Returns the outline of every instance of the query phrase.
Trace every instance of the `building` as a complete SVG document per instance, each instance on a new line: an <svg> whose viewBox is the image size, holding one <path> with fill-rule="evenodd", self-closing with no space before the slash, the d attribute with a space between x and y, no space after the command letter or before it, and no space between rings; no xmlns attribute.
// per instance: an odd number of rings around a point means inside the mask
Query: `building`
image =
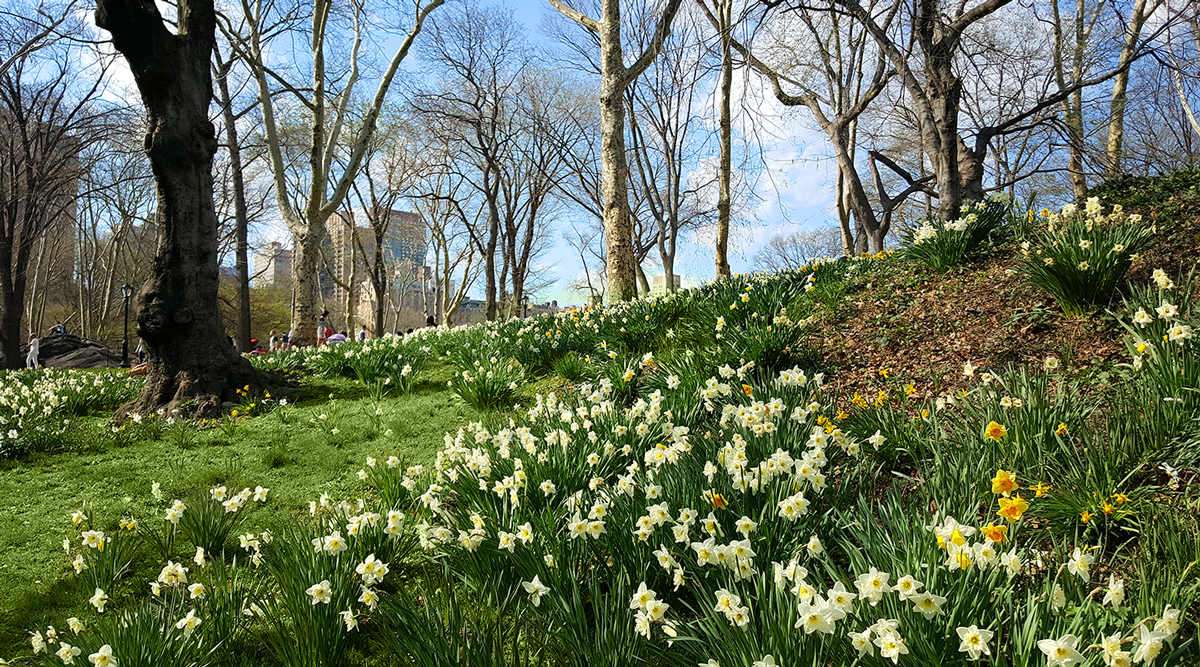
<svg viewBox="0 0 1200 667"><path fill-rule="evenodd" d="M392 293L396 291L396 286L421 281L420 275L429 270L425 265L428 246L425 226L420 214L391 210L377 213L372 211L339 211L329 219L326 269L333 287L332 300L337 304L355 304L356 319L370 323L372 318L363 318L362 312L373 312L373 295L369 282L364 280L374 262L376 234L372 223L377 221L376 215L388 215L385 235L382 240L382 257ZM357 225L356 217L366 217L367 226ZM347 291L352 289L354 293L348 296Z"/></svg>
<svg viewBox="0 0 1200 667"><path fill-rule="evenodd" d="M284 248L280 242L269 242L264 252L259 253L254 256L253 271L251 278L252 285L257 288L282 285L286 286L290 283L292 268L292 250Z"/></svg>
<svg viewBox="0 0 1200 667"><path fill-rule="evenodd" d="M651 292L653 294L665 293L667 290L666 274L657 274L652 277ZM679 274L672 274L674 286L674 290L680 290L682 282Z"/></svg>

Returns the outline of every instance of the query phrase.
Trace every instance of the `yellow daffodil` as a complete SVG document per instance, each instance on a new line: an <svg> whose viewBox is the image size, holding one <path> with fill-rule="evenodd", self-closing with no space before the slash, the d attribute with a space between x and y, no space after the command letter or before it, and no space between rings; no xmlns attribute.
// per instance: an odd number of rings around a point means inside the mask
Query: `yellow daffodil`
<svg viewBox="0 0 1200 667"><path fill-rule="evenodd" d="M1016 482L1016 475L1000 468L992 480L992 494L1002 494L1007 496L1013 491L1019 488Z"/></svg>
<svg viewBox="0 0 1200 667"><path fill-rule="evenodd" d="M752 396L753 388L749 385L743 384L742 389L743 393L747 396Z"/></svg>
<svg viewBox="0 0 1200 667"><path fill-rule="evenodd" d="M1116 507L1104 500L1099 507L1103 512L1103 513L1111 515L1115 511Z"/></svg>
<svg viewBox="0 0 1200 667"><path fill-rule="evenodd" d="M1095 514L1091 512L1085 511L1080 514L1081 520L1084 523L1089 523L1091 519Z"/></svg>
<svg viewBox="0 0 1200 667"><path fill-rule="evenodd" d="M1063 436L1069 433L1068 425L1064 423L1059 423L1055 431L1055 435Z"/></svg>
<svg viewBox="0 0 1200 667"><path fill-rule="evenodd" d="M1050 487L1045 485L1039 481L1037 485L1028 488L1035 492L1035 497L1039 498L1046 494L1050 489Z"/></svg>
<svg viewBox="0 0 1200 667"><path fill-rule="evenodd" d="M1007 539L1008 526L1004 525L997 525L990 523L981 529L981 533L990 541L997 544L1001 543Z"/></svg>
<svg viewBox="0 0 1200 667"><path fill-rule="evenodd" d="M984 436L986 439L990 439L998 441L1007 436L1007 431L1006 427L992 420L986 427Z"/></svg>
<svg viewBox="0 0 1200 667"><path fill-rule="evenodd" d="M1000 509L998 515L1004 517L1010 524L1020 519L1029 506L1027 502L1022 499L1019 494L1015 494L1012 498L1003 497L999 498Z"/></svg>
<svg viewBox="0 0 1200 667"><path fill-rule="evenodd" d="M1114 493L1111 497L1115 499L1119 505L1129 501L1129 499L1125 494L1119 493Z"/></svg>

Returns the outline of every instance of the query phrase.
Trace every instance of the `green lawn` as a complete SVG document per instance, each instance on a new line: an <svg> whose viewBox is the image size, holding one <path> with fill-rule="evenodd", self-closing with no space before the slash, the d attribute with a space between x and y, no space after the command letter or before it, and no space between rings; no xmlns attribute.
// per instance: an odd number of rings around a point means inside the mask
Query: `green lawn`
<svg viewBox="0 0 1200 667"><path fill-rule="evenodd" d="M407 396L370 400L361 384L350 380L308 379L291 405L267 415L244 420L231 437L217 427L199 431L192 442L178 443L165 434L161 440L139 440L122 447L107 442L102 432L110 427L105 416L84 419L73 451L0 461L0 619L0 658L12 659L29 656L28 631L75 615L86 622L94 613L68 573L71 567L62 549L62 540L75 535L68 516L90 502L92 519L106 530L116 531L118 520L131 514L144 522L163 520L149 492L157 480L168 500L216 484L270 488L270 500L247 516L246 528L260 530L275 524L287 514L307 511L308 503L326 492L335 497L351 497L362 485L355 475L367 456L395 455L410 463L429 463L442 443L443 434L480 417L445 387L446 373L434 371ZM117 595L139 594L161 564L135 562L133 576L127 577Z"/></svg>

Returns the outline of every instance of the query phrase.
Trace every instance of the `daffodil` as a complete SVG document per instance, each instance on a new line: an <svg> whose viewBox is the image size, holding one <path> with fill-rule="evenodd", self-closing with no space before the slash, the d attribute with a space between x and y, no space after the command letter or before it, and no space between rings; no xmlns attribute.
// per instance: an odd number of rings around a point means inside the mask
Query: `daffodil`
<svg viewBox="0 0 1200 667"><path fill-rule="evenodd" d="M1090 567L1094 562L1094 557L1085 553L1077 546L1067 561L1067 568L1070 573L1077 576L1086 582L1090 580Z"/></svg>
<svg viewBox="0 0 1200 667"><path fill-rule="evenodd" d="M118 663L117 658L113 656L111 646L105 643L96 653L89 655L89 661L96 667L117 667Z"/></svg>
<svg viewBox="0 0 1200 667"><path fill-rule="evenodd" d="M1037 642L1038 647L1047 657L1049 667L1071 667L1082 663L1086 660L1076 649L1079 640L1075 635L1067 634L1056 640L1052 639L1044 639Z"/></svg>
<svg viewBox="0 0 1200 667"><path fill-rule="evenodd" d="M305 591L311 598L311 604L314 606L318 604L329 604L331 600L332 589L329 580L323 580L309 588Z"/></svg>
<svg viewBox="0 0 1200 667"><path fill-rule="evenodd" d="M983 527L981 531L985 538L994 543L999 544L1007 540L1008 526L1004 525L997 525L990 523Z"/></svg>
<svg viewBox="0 0 1200 667"><path fill-rule="evenodd" d="M998 441L1007 436L1007 430L1005 426L993 421L992 421L985 427L984 438Z"/></svg>
<svg viewBox="0 0 1200 667"><path fill-rule="evenodd" d="M522 582L522 586L530 596L531 601L535 607L540 605L540 598L549 593L550 589L540 582L539 576L535 575L532 581L528 582Z"/></svg>
<svg viewBox="0 0 1200 667"><path fill-rule="evenodd" d="M1000 468L992 480L992 494L1002 494L1008 496L1012 491L1020 489L1016 482L1016 475Z"/></svg>
<svg viewBox="0 0 1200 667"><path fill-rule="evenodd" d="M1017 521L1028 510L1029 504L1021 498L1020 494L1016 494L1011 498L1000 497L998 501L1001 509L996 513L1005 519L1010 523Z"/></svg>
<svg viewBox="0 0 1200 667"><path fill-rule="evenodd" d="M190 637L197 627L202 623L202 619L195 615L195 610L189 610L187 615L177 621L175 625L176 629L182 630L184 637Z"/></svg>
<svg viewBox="0 0 1200 667"><path fill-rule="evenodd" d="M972 660L977 660L982 656L991 656L990 648L987 643L995 635L991 630L981 629L973 625L966 627L957 627L956 631L960 639L959 651L967 653Z"/></svg>

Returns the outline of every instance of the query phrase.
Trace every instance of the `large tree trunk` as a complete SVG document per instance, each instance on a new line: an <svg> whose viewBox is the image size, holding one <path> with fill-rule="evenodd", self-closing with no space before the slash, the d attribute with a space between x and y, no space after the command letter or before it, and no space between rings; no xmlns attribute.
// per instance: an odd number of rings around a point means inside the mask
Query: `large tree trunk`
<svg viewBox="0 0 1200 667"><path fill-rule="evenodd" d="M731 33L732 29L732 0L722 0L717 4L720 16L721 70L721 81L719 99L719 146L718 199L717 206L718 214L716 246L715 250L716 278L730 277L731 271L728 260L728 246L731 212L731 195L730 191L731 171L731 95L733 70L732 63Z"/></svg>
<svg viewBox="0 0 1200 667"><path fill-rule="evenodd" d="M627 181L629 173L626 158L624 123L625 106L623 96L624 88L608 70L623 70L618 17L608 16L608 7L616 2L606 2L605 30L601 33L602 66L601 104L601 188L604 208L603 214L609 301L624 301L636 297L638 291L636 274L637 268L633 249L631 220L629 216Z"/></svg>
<svg viewBox="0 0 1200 667"><path fill-rule="evenodd" d="M937 92L932 96L930 101L934 108L935 126L927 129L926 133L930 136L926 143L938 149L931 152L937 175L937 191L939 196L938 215L944 222L958 219L963 201L961 177L959 171L959 161L957 119L959 104L959 81L942 81L942 87L930 86Z"/></svg>
<svg viewBox="0 0 1200 667"><path fill-rule="evenodd" d="M316 343L316 329L320 313L318 309L319 297L319 284L320 251L325 224L318 226L322 234L308 233L293 235L293 258L292 275L294 304L291 325L295 345L311 345ZM308 229L313 230L313 226L309 224Z"/></svg>
<svg viewBox="0 0 1200 667"><path fill-rule="evenodd" d="M155 178L158 197L158 244L149 278L136 295L138 332L149 348L149 370L142 394L121 411L147 413L162 409L175 416L192 417L217 413L225 399L233 397L233 390L256 379L252 367L227 344L218 307L217 222L213 200L212 161L217 145L214 126L208 119L208 108L213 95L209 63L214 44L215 17L212 0L179 0L178 34L170 34L155 4L136 0L99 0L95 22L112 34L114 46L124 55L133 73L147 111L148 127L145 144Z"/></svg>

